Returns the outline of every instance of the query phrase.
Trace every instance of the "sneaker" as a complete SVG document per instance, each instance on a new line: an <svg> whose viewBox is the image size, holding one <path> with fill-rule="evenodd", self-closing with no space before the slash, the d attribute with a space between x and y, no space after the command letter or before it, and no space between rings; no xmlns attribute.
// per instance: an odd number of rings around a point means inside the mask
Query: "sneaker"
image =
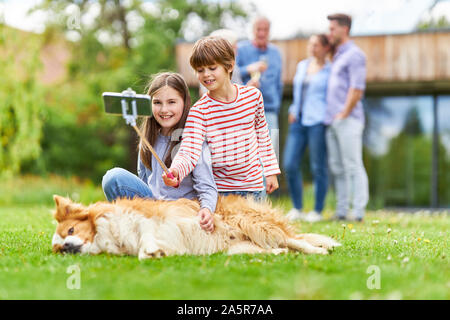
<svg viewBox="0 0 450 320"><path fill-rule="evenodd" d="M359 216L356 216L352 214L350 214L348 218L348 221L359 222L363 222L363 217Z"/></svg>
<svg viewBox="0 0 450 320"><path fill-rule="evenodd" d="M295 208L293 208L287 213L286 218L290 221L294 221L303 220L305 215L304 213L299 210Z"/></svg>
<svg viewBox="0 0 450 320"><path fill-rule="evenodd" d="M346 217L345 216L335 215L329 220L332 221L345 221L346 219Z"/></svg>
<svg viewBox="0 0 450 320"><path fill-rule="evenodd" d="M308 222L313 223L320 221L323 219L321 214L320 214L315 211L311 211L305 216L304 220Z"/></svg>

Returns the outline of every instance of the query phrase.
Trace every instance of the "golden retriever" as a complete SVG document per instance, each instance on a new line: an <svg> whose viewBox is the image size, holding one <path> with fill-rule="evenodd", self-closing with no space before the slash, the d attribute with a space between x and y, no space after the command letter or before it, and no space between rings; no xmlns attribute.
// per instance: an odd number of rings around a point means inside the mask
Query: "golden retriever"
<svg viewBox="0 0 450 320"><path fill-rule="evenodd" d="M222 252L230 254L249 253L271 253L278 254L289 250L312 254L327 254L329 249L341 245L330 237L314 234L296 234L283 215L268 202L257 202L251 199L233 195L219 198L214 216L215 231L211 233L201 229L197 213L200 209L198 201L183 199L172 201L155 200L138 198L131 199L120 199L113 202L99 202L86 207L61 196L53 195L56 206L54 214L58 224L52 242L53 252L92 254L106 253L122 255L134 255L142 259L185 254L201 255Z"/></svg>

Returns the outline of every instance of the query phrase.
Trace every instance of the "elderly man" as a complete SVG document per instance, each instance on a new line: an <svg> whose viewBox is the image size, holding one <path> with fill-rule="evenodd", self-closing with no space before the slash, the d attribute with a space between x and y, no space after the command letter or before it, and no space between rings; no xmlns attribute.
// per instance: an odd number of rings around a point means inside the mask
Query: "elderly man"
<svg viewBox="0 0 450 320"><path fill-rule="evenodd" d="M362 221L369 196L368 187L368 180L362 157L362 137L364 126L364 113L361 101L365 88L366 66L366 58L363 52L350 39L349 35L352 21L350 16L343 14L334 14L327 17L329 21L329 41L335 46L336 50L333 58L327 93L327 109L324 122L328 126L326 134L330 171L334 177L337 203L335 219ZM347 217L350 203L352 201L352 210L351 215Z"/></svg>
<svg viewBox="0 0 450 320"><path fill-rule="evenodd" d="M271 135L272 143L277 156L279 147L278 142L278 117L281 104L283 86L281 76L282 64L280 52L277 47L269 42L270 28L270 21L265 17L259 17L254 20L253 27L253 40L240 42L238 45L237 57L236 61L239 68L242 79L244 83L259 88L263 96L266 119Z"/></svg>

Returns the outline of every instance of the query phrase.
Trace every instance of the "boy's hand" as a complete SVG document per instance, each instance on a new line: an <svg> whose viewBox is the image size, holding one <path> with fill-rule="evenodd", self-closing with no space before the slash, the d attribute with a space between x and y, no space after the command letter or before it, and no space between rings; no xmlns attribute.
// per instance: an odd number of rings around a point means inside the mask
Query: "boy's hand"
<svg viewBox="0 0 450 320"><path fill-rule="evenodd" d="M172 179L167 176L165 172L163 173L162 177L164 182L167 186L174 187L178 187L179 185L179 179L178 181L179 174L177 170L175 169L169 169L169 172L171 172L175 178L176 179Z"/></svg>
<svg viewBox="0 0 450 320"><path fill-rule="evenodd" d="M274 191L279 188L277 177L276 175L266 176L266 191L269 195L270 194Z"/></svg>
<svg viewBox="0 0 450 320"><path fill-rule="evenodd" d="M214 230L214 221L213 216L211 212L208 208L202 208L198 213L199 218L200 216L200 225L202 229L208 232L213 232Z"/></svg>

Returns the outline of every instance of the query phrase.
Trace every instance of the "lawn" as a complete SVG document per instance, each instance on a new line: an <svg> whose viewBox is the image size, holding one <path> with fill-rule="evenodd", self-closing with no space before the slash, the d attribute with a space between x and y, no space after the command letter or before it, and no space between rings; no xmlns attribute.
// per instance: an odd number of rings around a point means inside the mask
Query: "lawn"
<svg viewBox="0 0 450 320"><path fill-rule="evenodd" d="M424 211L416 214L379 211L367 213L364 223L321 222L316 224L297 223L296 227L302 232L315 232L329 235L339 240L343 245L327 256L316 256L291 253L277 256L271 255L235 255L216 254L209 256L177 256L141 262L135 257L120 257L108 255L88 256L55 255L51 251L51 241L55 226L51 214L53 193L67 195L86 204L103 198L101 188L89 182L50 176L44 179L28 177L5 181L0 186L0 299L450 299L450 286L449 243L450 217L448 213L430 214ZM274 202L288 211L290 203L285 197ZM331 216L332 212L328 203L325 217ZM79 278L79 289L73 287ZM73 267L80 271L74 273Z"/></svg>

